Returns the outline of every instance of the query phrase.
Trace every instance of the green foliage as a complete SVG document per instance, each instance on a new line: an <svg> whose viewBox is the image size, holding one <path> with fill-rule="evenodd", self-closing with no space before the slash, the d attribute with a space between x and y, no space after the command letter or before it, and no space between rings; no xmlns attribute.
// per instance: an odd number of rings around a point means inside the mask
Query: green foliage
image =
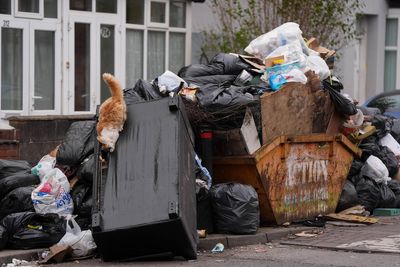
<svg viewBox="0 0 400 267"><path fill-rule="evenodd" d="M214 51L243 53L244 48L256 37L269 31L286 22L295 22L299 24L305 38L316 37L322 45L335 49L341 48L359 35L356 25L357 18L361 13L362 4L361 0L249 0L245 1L235 0L210 0L210 4L217 18L218 24L216 29L204 32L205 40L204 51Z"/></svg>

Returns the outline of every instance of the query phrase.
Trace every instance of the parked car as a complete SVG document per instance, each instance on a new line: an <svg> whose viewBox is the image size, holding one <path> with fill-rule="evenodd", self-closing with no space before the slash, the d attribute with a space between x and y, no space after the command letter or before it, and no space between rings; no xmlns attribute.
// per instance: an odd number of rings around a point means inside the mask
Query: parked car
<svg viewBox="0 0 400 267"><path fill-rule="evenodd" d="M378 108L381 112L382 114L400 119L400 90L392 90L394 91L384 92L379 94L367 100L362 106L372 108Z"/></svg>

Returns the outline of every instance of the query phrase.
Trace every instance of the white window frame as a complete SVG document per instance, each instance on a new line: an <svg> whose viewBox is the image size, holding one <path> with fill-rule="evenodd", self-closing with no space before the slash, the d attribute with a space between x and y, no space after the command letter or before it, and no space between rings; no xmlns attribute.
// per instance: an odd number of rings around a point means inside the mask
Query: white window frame
<svg viewBox="0 0 400 267"><path fill-rule="evenodd" d="M169 26L169 0L149 0L151 1L146 1L145 8L145 10L147 6L147 9L145 13L145 16L147 15L147 20L146 17L145 17L146 23L147 21L146 25L149 27L156 28L167 29ZM154 3L152 2L164 3L165 5L165 23L153 22L151 20L151 3Z"/></svg>
<svg viewBox="0 0 400 267"><path fill-rule="evenodd" d="M121 17L122 31L122 48L121 50L126 52L126 30L139 30L143 31L143 55L144 53L143 62L143 79L148 80L154 79L156 77L148 77L147 69L148 59L147 61L148 31L164 31L166 35L165 67L164 65L165 70L169 70L169 35L171 32L175 33L185 33L185 66L191 63L191 42L192 28L191 30L192 20L190 15L192 7L190 1L185 2L186 9L185 24L185 28L175 27L169 27L169 19L170 15L169 12L170 0L151 0L158 2L165 2L167 11L166 16L166 23L161 25L157 23L150 23L150 1L145 0L145 8L144 6L145 13L144 24L136 24L126 23L126 14L124 11ZM124 86L129 86L125 84L126 80L126 57L122 57L122 80ZM121 6L126 7L126 1L122 0Z"/></svg>
<svg viewBox="0 0 400 267"><path fill-rule="evenodd" d="M389 9L387 19L397 19L398 25L397 42L397 46L386 46L386 43L385 46L385 52L388 51L396 51L396 80L395 85L396 83L396 88L400 88L400 54L399 56L400 48L400 9Z"/></svg>
<svg viewBox="0 0 400 267"><path fill-rule="evenodd" d="M22 59L23 63L22 70L22 110L3 110L1 106L1 91L2 89L0 84L0 109L2 113L6 116L17 115L28 115L28 109L29 93L28 89L29 79L29 64L24 64L24 62L27 58L29 53L29 22L25 21L15 20L10 20L8 26L10 27L1 27L3 28L22 29L23 33L22 42L23 52ZM2 81L1 72L2 65L0 63L0 81ZM0 31L0 46L2 41L2 35ZM0 52L0 62L2 61L1 56L2 56Z"/></svg>
<svg viewBox="0 0 400 267"><path fill-rule="evenodd" d="M69 9L69 1L66 1L64 8L64 17L67 18L68 26L63 30L66 37L64 43L66 48L64 52L67 67L64 73L66 82L64 86L64 99L66 99L64 113L69 114L94 114L96 111L96 107L100 104L101 92L100 80L101 74L100 58L101 54L100 47L100 24L114 25L115 38L114 41L115 52L114 50L114 76L122 82L122 78L121 71L125 68L121 63L122 53L121 49L122 31L120 14L124 12L121 1L117 1L117 13L96 12L96 0L92 0L92 11L78 11ZM75 38L74 27L74 23L87 23L91 25L90 40L91 44L90 57L90 111L75 111L75 63L74 44Z"/></svg>
<svg viewBox="0 0 400 267"><path fill-rule="evenodd" d="M15 4L15 17L26 18L39 19L43 19L44 17L44 0L39 0L39 12L37 13L29 12L25 12L19 11L19 0L14 0Z"/></svg>
<svg viewBox="0 0 400 267"><path fill-rule="evenodd" d="M30 114L35 115L39 115L60 114L61 110L61 90L57 90L57 88L61 88L61 26L58 24L49 24L45 22L39 22L33 23L32 21L30 28L30 43L33 45L30 45L30 56L29 60L30 64L30 87L31 89L29 93L30 97L29 100ZM39 30L50 31L54 32L54 36L55 40L54 44L55 46L55 53L54 88L54 109L50 110L34 110L35 90L34 86L35 84L35 74L34 76L35 68L35 30Z"/></svg>

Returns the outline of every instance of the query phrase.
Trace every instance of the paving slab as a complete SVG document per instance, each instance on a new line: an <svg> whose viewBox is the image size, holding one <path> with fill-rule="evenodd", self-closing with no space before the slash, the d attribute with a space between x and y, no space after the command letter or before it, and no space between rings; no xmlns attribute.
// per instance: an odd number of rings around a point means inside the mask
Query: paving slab
<svg viewBox="0 0 400 267"><path fill-rule="evenodd" d="M281 240L280 243L286 245L292 245L312 247L338 250L342 250L362 252L369 252L400 253L400 216L394 217L379 217L380 220L377 224L369 225L365 227L351 227L339 226L327 224L322 233L321 233L314 237L298 237L294 235L288 237Z"/></svg>

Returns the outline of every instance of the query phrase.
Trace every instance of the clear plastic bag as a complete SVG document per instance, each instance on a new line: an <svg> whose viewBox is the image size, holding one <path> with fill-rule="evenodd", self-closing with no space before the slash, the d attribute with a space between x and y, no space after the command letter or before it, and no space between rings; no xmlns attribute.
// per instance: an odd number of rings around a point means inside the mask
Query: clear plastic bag
<svg viewBox="0 0 400 267"><path fill-rule="evenodd" d="M92 236L91 230L81 231L80 227L72 216L68 216L67 219L66 233L58 243L57 245L65 245L69 246L73 249L72 253L72 257L82 257L87 256L92 254L97 247Z"/></svg>
<svg viewBox="0 0 400 267"><path fill-rule="evenodd" d="M41 158L37 165L35 166L31 169L31 173L39 177L41 181L47 173L51 171L54 167L56 163L56 158L49 155L45 155L45 156Z"/></svg>
<svg viewBox="0 0 400 267"><path fill-rule="evenodd" d="M298 23L288 22L278 27L271 31L262 35L251 41L249 45L245 48L245 52L253 55L261 59L263 59L276 49L281 46L283 46L290 43L294 43L302 48L304 54L308 55L308 49L302 37L302 32L299 27Z"/></svg>
<svg viewBox="0 0 400 267"><path fill-rule="evenodd" d="M32 193L32 201L36 212L44 214L47 213L56 213L60 215L65 215L72 214L73 210L73 201L69 193L70 189L70 186L67 178L62 171L57 168L53 168L42 180L41 183Z"/></svg>
<svg viewBox="0 0 400 267"><path fill-rule="evenodd" d="M172 92L176 92L182 87L186 87L188 86L186 82L181 78L174 73L170 71L166 70L162 75L157 78L158 80L158 84L161 93Z"/></svg>

